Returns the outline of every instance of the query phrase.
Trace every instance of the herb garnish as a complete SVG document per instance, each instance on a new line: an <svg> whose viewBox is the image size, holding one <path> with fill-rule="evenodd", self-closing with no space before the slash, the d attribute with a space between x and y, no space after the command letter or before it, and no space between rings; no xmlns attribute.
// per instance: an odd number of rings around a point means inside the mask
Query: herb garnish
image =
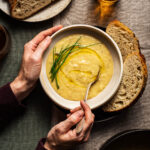
<svg viewBox="0 0 150 150"><path fill-rule="evenodd" d="M79 42L81 38L81 35L74 44L70 46L68 45L64 48L62 47L60 52L58 53L56 53L56 47L53 48L53 64L50 71L51 76L50 76L52 83L54 80L55 79L57 89L59 89L59 87L57 79L57 74L62 65L64 64L69 55L73 52L81 49L82 48L86 48L90 46L92 46L98 44L99 44L99 43L88 45L83 45L79 44Z"/></svg>

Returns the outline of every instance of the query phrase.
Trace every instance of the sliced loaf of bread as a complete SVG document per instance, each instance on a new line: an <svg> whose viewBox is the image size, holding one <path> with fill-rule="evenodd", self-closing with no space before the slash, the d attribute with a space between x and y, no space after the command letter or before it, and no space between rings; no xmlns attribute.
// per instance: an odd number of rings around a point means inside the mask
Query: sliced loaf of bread
<svg viewBox="0 0 150 150"><path fill-rule="evenodd" d="M143 90L146 83L147 77L147 69L144 57L143 55L137 52L133 52L126 57L124 64L123 76L122 81L118 90L114 97L109 102L104 105L102 109L106 112L115 112L123 109L127 107L133 103L137 98L140 94L142 90Z"/></svg>
<svg viewBox="0 0 150 150"><path fill-rule="evenodd" d="M112 37L119 47L123 57L123 61L127 57L129 53L135 52L139 52L139 43L133 32L126 26L124 24L117 20L115 20L110 23L109 24L106 29L106 32Z"/></svg>
<svg viewBox="0 0 150 150"><path fill-rule="evenodd" d="M9 2L11 9L11 16L17 19L24 19L34 14L43 8L47 6L53 2L51 1L56 1L54 0L9 0Z"/></svg>

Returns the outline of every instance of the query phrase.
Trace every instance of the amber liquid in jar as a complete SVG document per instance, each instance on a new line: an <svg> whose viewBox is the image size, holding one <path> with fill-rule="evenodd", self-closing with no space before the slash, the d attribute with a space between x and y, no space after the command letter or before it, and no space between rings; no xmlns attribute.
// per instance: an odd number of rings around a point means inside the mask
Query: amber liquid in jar
<svg viewBox="0 0 150 150"><path fill-rule="evenodd" d="M99 17L100 25L104 26L103 27L107 26L107 24L108 24L110 19L112 18L114 11L115 5L118 0L98 0L99 4Z"/></svg>
<svg viewBox="0 0 150 150"><path fill-rule="evenodd" d="M108 5L111 5L117 2L119 0L98 0L101 4L101 2L106 4Z"/></svg>

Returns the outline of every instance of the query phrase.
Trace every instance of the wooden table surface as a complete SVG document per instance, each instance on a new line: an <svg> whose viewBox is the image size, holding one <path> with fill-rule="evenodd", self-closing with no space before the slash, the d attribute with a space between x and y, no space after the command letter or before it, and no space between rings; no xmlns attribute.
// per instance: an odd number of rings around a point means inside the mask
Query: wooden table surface
<svg viewBox="0 0 150 150"><path fill-rule="evenodd" d="M0 86L4 85L4 84L13 80L17 74L20 66L22 53L23 53L23 45L35 35L40 31L45 29L53 25L62 24L65 26L73 24L82 24L99 25L97 19L92 11L96 8L95 7L96 0L72 0L72 2L69 6L64 12L57 16L53 20L49 20L44 22L31 24L18 22L13 20L9 18L0 11L0 23L6 26L10 33L12 41L11 50L7 57L1 62L0 67ZM28 107L24 115L16 119L9 124L0 134L0 149L5 150L24 150L26 149L31 150L35 149L36 144L41 137L45 136L50 128L65 118L64 114L50 102L48 98L43 91L39 83L36 88L26 100L27 107ZM94 124L90 139L88 142L77 147L76 150L99 150L99 149L105 141L117 133L125 130L134 129L150 129L150 81L148 77L147 85L145 90L142 96L136 104L130 109L119 117L113 120L107 122ZM134 31L140 42L141 51L145 55L149 74L150 62L150 0L120 0L116 6L116 10L113 19L118 19L121 21Z"/></svg>

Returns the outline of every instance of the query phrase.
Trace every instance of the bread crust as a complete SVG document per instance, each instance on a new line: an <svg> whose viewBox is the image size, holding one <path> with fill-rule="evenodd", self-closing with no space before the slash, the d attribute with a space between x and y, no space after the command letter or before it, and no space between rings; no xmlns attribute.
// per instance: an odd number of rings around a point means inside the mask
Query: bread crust
<svg viewBox="0 0 150 150"><path fill-rule="evenodd" d="M16 4L17 0L8 0L10 8L10 13L12 17L12 11L14 7Z"/></svg>
<svg viewBox="0 0 150 150"><path fill-rule="evenodd" d="M10 13L13 18L21 20L25 19L33 15L39 11L43 9L54 1L55 0L52 0L48 2L48 1L46 1L47 3L45 5L41 5L40 7L33 9L32 8L32 13L28 14L29 15L25 15L19 16L20 15L15 15L15 13L13 12L16 7L18 3L18 1L16 0L9 0L10 9Z"/></svg>
<svg viewBox="0 0 150 150"><path fill-rule="evenodd" d="M147 71L146 61L144 56L141 52L139 40L138 39L132 30L125 25L121 22L118 20L115 20L111 21L108 25L106 29L106 33L108 29L112 24L122 28L123 30L127 31L134 37L137 42L137 46L139 50L139 54L140 56L142 57L140 57L142 61L145 72L145 75L148 74ZM131 52L137 54L138 54L137 52Z"/></svg>
<svg viewBox="0 0 150 150"><path fill-rule="evenodd" d="M17 1L18 0L8 0L9 2L9 4L11 8L12 9L15 5Z"/></svg>
<svg viewBox="0 0 150 150"><path fill-rule="evenodd" d="M109 110L106 108L107 104L107 102L102 108L102 109L104 112L113 113L117 113L123 111L124 111L137 102L138 100L142 95L145 89L147 81L148 76L147 65L146 67L146 62L145 58L143 54L140 53L142 52L133 52L127 56L126 59L132 55L136 55L139 59L141 62L143 68L144 80L141 90L141 92L140 90L138 94L137 92L137 96L127 105L121 108L114 110Z"/></svg>
<svg viewBox="0 0 150 150"><path fill-rule="evenodd" d="M117 26L123 30L128 32L129 33L132 38L133 36L134 42L137 44L134 44L134 45L136 52L140 52L140 46L138 38L136 36L133 31L121 22L118 20L115 20L111 21L108 25L106 29L106 33L110 34L109 33L109 30L113 24L114 25ZM126 55L125 59L127 57Z"/></svg>
<svg viewBox="0 0 150 150"><path fill-rule="evenodd" d="M115 20L111 21L108 25L106 29L106 33L108 29L111 25L115 25L122 28L122 29L128 31L133 37L134 35L134 33L130 30L132 29L130 29L118 20Z"/></svg>
<svg viewBox="0 0 150 150"><path fill-rule="evenodd" d="M110 109L106 107L109 102L105 104L102 108L102 109L104 112L113 113L117 113L121 111L123 111L129 108L129 106L130 106L137 102L137 100L141 97L144 90L146 86L148 75L147 67L146 65L146 61L144 55L141 53L139 41L136 37L134 33L133 33L131 29L130 29L118 20L113 20L115 21L110 22L106 29L106 31L109 35L109 30L111 30L111 27L116 26L118 26L118 30L120 28L121 30L125 30L126 31L134 38L134 43L135 41L134 45L136 49L134 50L136 51L133 51L127 54L127 55L124 60L125 63L126 59L132 55L136 55L140 61L142 66L142 68L144 79L143 81L141 90L135 95L135 98L134 96L132 101L131 99L131 102L122 107L119 107L115 110ZM111 105L110 106L111 108Z"/></svg>
<svg viewBox="0 0 150 150"><path fill-rule="evenodd" d="M145 79L147 82L148 76L148 72L146 62L146 60L143 54L140 52L140 58L143 65L144 71Z"/></svg>

